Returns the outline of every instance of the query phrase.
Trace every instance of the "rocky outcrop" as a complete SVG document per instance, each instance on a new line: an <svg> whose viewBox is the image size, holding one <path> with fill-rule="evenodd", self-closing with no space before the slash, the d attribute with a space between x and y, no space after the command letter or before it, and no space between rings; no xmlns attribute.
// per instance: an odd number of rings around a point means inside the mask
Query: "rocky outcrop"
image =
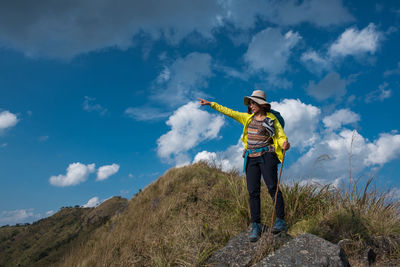
<svg viewBox="0 0 400 267"><path fill-rule="evenodd" d="M241 233L229 241L226 246L222 248L213 254L206 263L207 266L255 266L259 267L264 266L279 267L306 266L312 267L313 266L345 267L350 266L344 251L341 247L316 236L311 234L306 234L300 235L293 239L289 236L285 235L278 235L273 236L273 244L279 244L286 243L280 248L254 265L252 265L256 256L260 254L260 241L253 243L249 242L248 231Z"/></svg>
<svg viewBox="0 0 400 267"><path fill-rule="evenodd" d="M260 267L265 266L275 267L304 266L314 266L345 267L350 266L346 256L342 248L321 238L311 234L302 234L290 241L281 248L270 255L254 266Z"/></svg>
<svg viewBox="0 0 400 267"><path fill-rule="evenodd" d="M250 228L246 231L241 233L233 238L222 248L217 251L207 260L206 265L209 266L251 266L254 259L260 251L262 239L257 242L253 243L249 241L249 236ZM284 235L276 235L272 236L271 240L275 244L282 244L287 242L292 238L286 234ZM268 232L266 229L264 232L264 242Z"/></svg>

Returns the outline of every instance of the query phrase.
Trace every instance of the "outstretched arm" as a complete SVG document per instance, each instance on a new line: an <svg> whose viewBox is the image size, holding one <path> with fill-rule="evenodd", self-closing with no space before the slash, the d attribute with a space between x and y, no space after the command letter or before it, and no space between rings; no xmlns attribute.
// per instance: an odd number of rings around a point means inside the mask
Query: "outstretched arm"
<svg viewBox="0 0 400 267"><path fill-rule="evenodd" d="M200 102L201 106L208 105L210 106L217 111L234 119L240 123L244 125L250 115L249 114L236 111L233 110L222 106L214 102L212 102L199 98L198 99Z"/></svg>

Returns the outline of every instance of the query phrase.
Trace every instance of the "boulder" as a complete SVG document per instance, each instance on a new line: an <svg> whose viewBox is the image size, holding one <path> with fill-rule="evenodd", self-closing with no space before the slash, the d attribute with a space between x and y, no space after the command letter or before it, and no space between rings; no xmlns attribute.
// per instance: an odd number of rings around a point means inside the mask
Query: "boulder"
<svg viewBox="0 0 400 267"><path fill-rule="evenodd" d="M256 267L267 266L275 267L308 266L310 267L315 266L325 266L333 267L350 266L344 251L341 247L314 235L310 234L302 234L293 239L255 265Z"/></svg>
<svg viewBox="0 0 400 267"><path fill-rule="evenodd" d="M261 239L257 242L250 242L249 240L250 226L247 230L239 234L231 239L225 246L214 253L205 263L206 266L216 266L220 267L227 266L250 266L258 251L260 245ZM285 243L291 239L290 236L282 234L283 235L276 235L272 236L274 243L279 245ZM264 227L264 239L268 233L267 227Z"/></svg>

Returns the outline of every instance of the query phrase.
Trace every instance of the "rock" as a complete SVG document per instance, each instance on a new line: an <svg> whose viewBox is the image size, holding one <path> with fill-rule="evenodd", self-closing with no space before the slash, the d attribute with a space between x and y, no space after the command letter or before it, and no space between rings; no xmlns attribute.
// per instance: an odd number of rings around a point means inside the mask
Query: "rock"
<svg viewBox="0 0 400 267"><path fill-rule="evenodd" d="M226 246L222 248L217 251L206 261L205 265L208 266L250 266L252 262L256 255L261 239L257 242L253 243L249 241L250 226L247 231L241 233L229 241ZM280 244L287 242L291 238L287 235L276 235L272 237L274 238L275 244L279 243ZM269 233L265 226L263 235L264 234L265 236Z"/></svg>
<svg viewBox="0 0 400 267"><path fill-rule="evenodd" d="M329 242L321 238L311 234L301 234L284 245L279 249L259 262L255 266L259 267L264 266L278 267L301 266L330 266L328 267L350 266L343 249L339 246Z"/></svg>

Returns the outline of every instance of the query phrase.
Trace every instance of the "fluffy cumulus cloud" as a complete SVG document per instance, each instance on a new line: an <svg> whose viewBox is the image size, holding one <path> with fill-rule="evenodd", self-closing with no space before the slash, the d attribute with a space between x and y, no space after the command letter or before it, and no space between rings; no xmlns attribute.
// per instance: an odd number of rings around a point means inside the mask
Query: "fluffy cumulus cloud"
<svg viewBox="0 0 400 267"><path fill-rule="evenodd" d="M382 133L378 139L371 143L368 143L367 146L370 153L367 156L364 161L366 165L382 165L396 158L400 157L400 135L398 134Z"/></svg>
<svg viewBox="0 0 400 267"><path fill-rule="evenodd" d="M98 197L94 197L90 199L89 199L87 203L83 205L81 206L85 208L90 208L98 206L100 203L99 199Z"/></svg>
<svg viewBox="0 0 400 267"><path fill-rule="evenodd" d="M35 217L33 210L34 209L18 209L20 210L2 211L0 214L0 225L7 225L5 224L13 225L19 223L25 223L25 222L33 220Z"/></svg>
<svg viewBox="0 0 400 267"><path fill-rule="evenodd" d="M326 128L329 129L333 130L338 129L342 127L342 125L354 123L359 121L360 120L360 116L352 111L348 109L340 109L331 115L327 116L323 119L323 122Z"/></svg>
<svg viewBox="0 0 400 267"><path fill-rule="evenodd" d="M400 135L395 132L389 133L382 133L376 140L369 140L356 131L351 129L351 124L357 123L361 118L358 114L348 109L342 109L321 118L321 110L315 106L303 103L297 99L285 99L280 102L271 102L272 108L278 110L285 119L285 130L294 151L301 154L291 165L285 167L284 177L289 180L301 180L305 183L332 184L336 187L346 183L350 169L354 176L358 176L364 172L378 169L385 164L400 157ZM226 151L201 151L195 155L193 162L205 161L218 166L227 171L234 169L242 170L243 166L242 151L243 145L240 140L237 144L230 146Z"/></svg>
<svg viewBox="0 0 400 267"><path fill-rule="evenodd" d="M202 151L196 154L194 158L193 163L204 161L210 164L214 164L219 167L224 171L237 170L241 171L243 167L243 160L242 155L244 147L243 142L239 139L237 144L230 146L227 150L223 151L213 152L206 151Z"/></svg>
<svg viewBox="0 0 400 267"><path fill-rule="evenodd" d="M314 81L310 81L308 86L306 89L307 94L311 96L320 101L328 99L333 97L335 98L339 98L345 95L347 91L346 88L346 80L341 79L340 75L335 72L331 72L324 77L319 83L315 83Z"/></svg>
<svg viewBox="0 0 400 267"><path fill-rule="evenodd" d="M6 129L9 128L14 127L18 122L18 120L17 115L14 114L8 111L1 111L0 114L0 133Z"/></svg>
<svg viewBox="0 0 400 267"><path fill-rule="evenodd" d="M269 73L274 76L275 75L285 72L287 66L287 62L291 54L292 48L297 44L301 37L298 33L290 31L282 34L280 30L276 28L267 28L257 34L253 37L246 53L244 57L251 70L256 71L260 70Z"/></svg>
<svg viewBox="0 0 400 267"><path fill-rule="evenodd" d="M293 25L306 22L322 27L340 24L353 20L352 16L343 5L341 0L308 0L300 2L296 0L279 1L269 0L257 0L248 2L240 1L216 1L212 0L194 1L176 0L164 1L160 0L140 1L121 0L117 6L112 0L96 1L84 1L72 0L61 4L48 0L37 2L24 0L16 2L8 2L2 1L0 5L0 41L3 46L12 48L21 51L26 55L33 57L70 58L78 54L102 49L108 47L114 47L125 50L133 44L134 36L140 33L146 33L154 39L164 38L171 43L176 43L193 32L197 32L206 38L212 38L212 32L214 28L223 26L228 22L239 28L248 28L253 26L257 17L280 25Z"/></svg>
<svg viewBox="0 0 400 267"><path fill-rule="evenodd" d="M400 141L400 135L396 134L382 134L377 140L369 141L357 132L344 128L336 132L328 132L322 137L320 142L310 149L295 162L288 170L287 176L297 180L299 178L304 179L316 177L331 181L341 177L348 177L349 170L358 175L369 168L381 166L394 159L399 157Z"/></svg>
<svg viewBox="0 0 400 267"><path fill-rule="evenodd" d="M119 165L114 163L115 164L109 165L105 165L100 167L97 171L97 180L99 181L107 179L111 176L118 172L120 167Z"/></svg>
<svg viewBox="0 0 400 267"><path fill-rule="evenodd" d="M342 57L350 55L358 55L366 53L374 54L378 47L379 43L382 39L382 34L378 31L373 23L370 23L368 26L360 31L353 27L346 30L330 47L328 52L331 57L336 57L340 56Z"/></svg>
<svg viewBox="0 0 400 267"><path fill-rule="evenodd" d="M224 123L224 118L219 115L213 115L205 111L200 109L200 104L196 102L189 102L189 103L177 109L169 118L166 124L171 127L170 131L163 135L157 140L158 148L157 150L158 156L171 162L175 162L176 165L182 165L190 162L187 152L194 147L198 145L203 141L217 138L220 130Z"/></svg>
<svg viewBox="0 0 400 267"><path fill-rule="evenodd" d="M90 173L93 173L95 170L95 164L90 164L86 165L78 162L77 163L73 163L68 166L66 175L51 176L49 180L50 184L61 187L77 185L78 184L86 181Z"/></svg>
<svg viewBox="0 0 400 267"><path fill-rule="evenodd" d="M317 131L321 112L320 109L312 105L303 103L297 99L285 99L280 102L271 102L272 108L278 110L285 119L285 132L289 138L292 148L302 151L306 148L312 147L318 139L319 135ZM214 152L204 151L199 152L194 158L193 162L204 161L214 164L220 167L225 171L228 171L232 169L241 170L243 169L243 161L242 154L244 146L240 139L237 144L230 146L227 150Z"/></svg>
<svg viewBox="0 0 400 267"><path fill-rule="evenodd" d="M384 34L376 29L376 27L372 22L369 25L360 31L357 28L353 27L346 29L333 43L324 45L328 47L327 51L321 51L317 52L311 49L308 51L303 53L300 60L305 64L308 69L313 72L320 73L326 70L332 70L338 60L340 60L347 56L352 56L359 57L368 54L372 55L376 52L384 38L383 39ZM390 75L392 71L387 71L384 75Z"/></svg>
<svg viewBox="0 0 400 267"><path fill-rule="evenodd" d="M280 102L271 102L271 107L276 110L279 111L285 120L285 132L287 135L292 146L301 150L305 148L313 145L318 138L318 134L316 131L318 127L321 112L320 109L312 105L303 103L298 99L285 99Z"/></svg>

